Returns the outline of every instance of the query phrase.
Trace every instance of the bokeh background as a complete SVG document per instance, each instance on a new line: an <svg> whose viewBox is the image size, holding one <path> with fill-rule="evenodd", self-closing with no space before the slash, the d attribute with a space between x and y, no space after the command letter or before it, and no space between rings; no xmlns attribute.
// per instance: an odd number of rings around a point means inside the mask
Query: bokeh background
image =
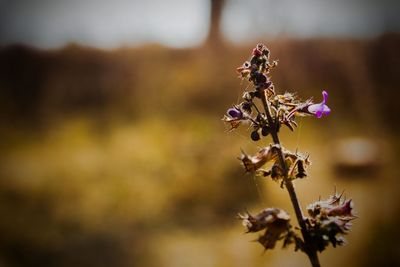
<svg viewBox="0 0 400 267"><path fill-rule="evenodd" d="M288 249L263 252L262 247L253 241L257 236L246 235L235 214L247 210L255 213L266 207L281 207L293 214L287 193L272 181L245 175L237 159L241 149L253 153L268 143L267 139L252 143L245 128L230 133L220 120L227 108L238 102L247 84L238 79L234 69L247 60L254 45L263 41L270 49L272 59L279 59L279 66L271 74L278 92L295 91L303 100L312 97L319 101L323 88L330 93L331 115L322 119L304 118L299 121L300 127L293 133L286 129L281 132L283 144L289 149L310 153L313 162L307 179L295 182L303 209L309 203L333 193L335 187L354 200L357 216L347 246L328 250L319 257L323 266L400 266L400 209L398 157L399 153L400 41L399 2L388 0L323 1L311 0L284 1L192 0L107 1L103 0L0 0L0 266L163 266L167 267L282 266L309 266L306 256Z"/></svg>

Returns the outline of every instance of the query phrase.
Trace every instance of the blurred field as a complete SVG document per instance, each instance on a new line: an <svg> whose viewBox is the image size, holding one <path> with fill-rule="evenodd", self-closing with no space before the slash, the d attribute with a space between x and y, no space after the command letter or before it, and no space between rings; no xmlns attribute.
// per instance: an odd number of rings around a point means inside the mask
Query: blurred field
<svg viewBox="0 0 400 267"><path fill-rule="evenodd" d="M0 52L1 163L0 168L0 266L297 266L309 266L305 255L287 250L262 253L262 247L250 241L255 237L244 235L239 221L235 220L235 214L248 209L253 212L268 206L280 206L293 214L286 192L271 181L257 180L244 174L237 159L241 148L250 153L266 143L250 142L245 129L229 134L220 119L228 107L238 101L246 84L237 79L235 70L248 56L254 43L240 47L201 47L190 49L174 50L153 46L105 51L71 45L60 50L40 51L20 46L3 47ZM398 101L399 93L400 36L392 34L372 40L320 39L302 40L283 39L266 42L279 65L271 76L279 92L296 91L303 99L313 96L318 101L322 89L329 90L332 115L322 120L303 118L299 130L292 134L285 129L281 134L287 148L310 152L313 163L308 180L295 182L303 208L308 203L332 193L335 185L353 199L358 216L346 247L330 249L320 257L323 266L400 266L398 237L400 217L396 161L399 151ZM333 168L336 159L332 152L336 141L355 136L369 138L379 146L380 169L371 175L338 177Z"/></svg>

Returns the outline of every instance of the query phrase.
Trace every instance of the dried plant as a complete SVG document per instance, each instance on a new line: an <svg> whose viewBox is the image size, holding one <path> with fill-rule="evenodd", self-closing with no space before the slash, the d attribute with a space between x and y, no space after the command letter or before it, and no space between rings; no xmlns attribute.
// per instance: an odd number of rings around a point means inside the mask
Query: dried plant
<svg viewBox="0 0 400 267"><path fill-rule="evenodd" d="M278 134L281 126L287 126L292 132L297 127L296 118L300 116L314 116L318 118L329 114L332 110L327 106L328 92L322 91L323 100L319 103L315 103L310 99L303 101L299 100L296 95L291 93L277 94L274 86L269 77L269 72L277 66L277 61L270 61L270 52L265 45L259 44L253 49L251 59L237 69L241 79L249 81L252 88L243 93L242 102L228 109L222 120L233 130L245 123L250 125L251 132L250 137L253 141L259 141L261 137L271 136L273 143L261 149L254 155L249 155L242 151L240 159L246 172L263 177L270 177L288 191L295 212L299 227L293 227L290 222L290 216L286 211L276 208L267 208L254 216L249 213L237 215L249 233L264 231L257 240L266 250L275 248L277 242L283 240L283 248L293 244L296 250L306 253L310 260L313 267L320 266L317 251L322 252L330 243L334 247L345 244L343 236L350 230L351 222L355 217L352 212L352 201L343 199L342 194L335 193L326 200L313 203L307 207L308 217L303 215L293 184L293 180L307 177L307 169L310 165L309 155L297 152L292 152L282 147Z"/></svg>

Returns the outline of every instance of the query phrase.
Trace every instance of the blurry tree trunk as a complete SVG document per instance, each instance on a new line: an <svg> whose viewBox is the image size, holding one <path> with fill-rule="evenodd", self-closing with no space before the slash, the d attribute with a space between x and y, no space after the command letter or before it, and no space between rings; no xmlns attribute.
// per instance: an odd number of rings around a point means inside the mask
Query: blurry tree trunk
<svg viewBox="0 0 400 267"><path fill-rule="evenodd" d="M209 32L207 40L207 44L210 45L217 47L221 45L222 43L222 36L220 27L221 21L222 13L224 6L225 0L210 0L211 7L210 22Z"/></svg>

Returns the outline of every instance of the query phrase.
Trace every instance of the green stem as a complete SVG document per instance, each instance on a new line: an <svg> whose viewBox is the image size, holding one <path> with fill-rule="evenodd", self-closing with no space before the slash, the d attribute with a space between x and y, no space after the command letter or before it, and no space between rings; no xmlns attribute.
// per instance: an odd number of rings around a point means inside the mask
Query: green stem
<svg viewBox="0 0 400 267"><path fill-rule="evenodd" d="M312 243L302 212L292 181L288 178L288 168L286 164L279 138L275 121L274 120L271 115L269 104L264 90L260 90L261 98L265 111L270 129L270 133L272 137L274 143L278 148L278 156L279 162L284 173L284 182L287 190L289 194L292 205L295 211L296 217L299 224L305 245L304 251L307 255L311 261L312 267L320 267L320 265L317 253Z"/></svg>

